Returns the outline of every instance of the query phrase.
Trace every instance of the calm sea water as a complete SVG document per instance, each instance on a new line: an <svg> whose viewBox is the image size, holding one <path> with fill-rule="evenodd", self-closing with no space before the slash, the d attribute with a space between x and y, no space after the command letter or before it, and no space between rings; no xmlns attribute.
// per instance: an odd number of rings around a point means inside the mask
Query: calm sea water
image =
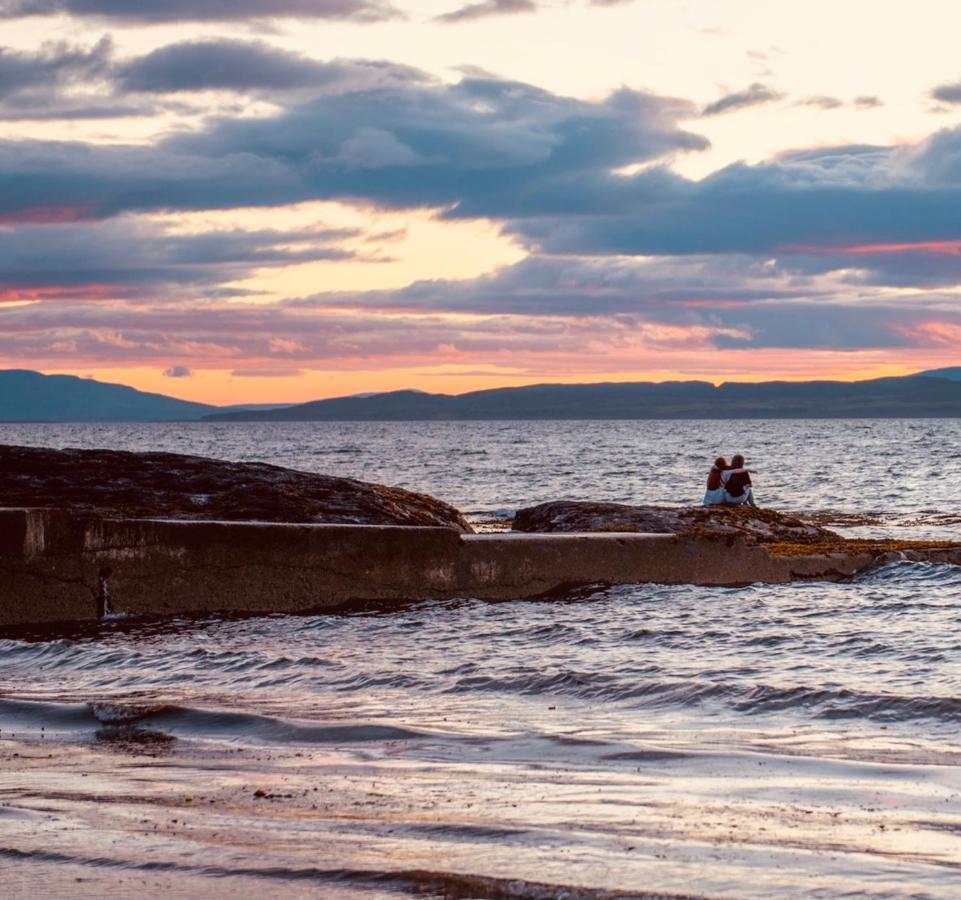
<svg viewBox="0 0 961 900"><path fill-rule="evenodd" d="M895 526L902 537L958 534L961 517L961 419L926 420L638 421L337 423L68 425L0 424L0 442L51 447L105 447L138 451L170 451L243 461L260 460L304 470L354 477L431 493L476 518L502 515L527 505L562 498L679 505L700 503L708 469L716 455L746 454L755 475L756 493L762 503L782 510L878 514L883 526L860 533L888 533Z"/></svg>
<svg viewBox="0 0 961 900"><path fill-rule="evenodd" d="M16 888L44 895L234 896L239 889L255 896L600 897L613 890L730 897L961 896L961 569L900 563L845 582L721 589L647 586L590 589L553 601L486 603L467 598L326 616L111 622L55 633L0 635L0 864ZM876 514L859 532L958 537L961 423L951 421L763 422L440 423L299 425L0 426L0 441L39 445L168 450L282 464L396 484L436 494L481 519L558 497L670 503L695 502L712 456L742 450L752 458L761 499L783 509Z"/></svg>

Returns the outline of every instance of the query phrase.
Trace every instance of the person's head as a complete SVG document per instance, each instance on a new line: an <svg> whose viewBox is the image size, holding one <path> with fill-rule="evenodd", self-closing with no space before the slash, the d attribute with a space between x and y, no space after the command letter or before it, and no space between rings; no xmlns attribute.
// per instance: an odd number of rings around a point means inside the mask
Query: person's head
<svg viewBox="0 0 961 900"><path fill-rule="evenodd" d="M728 468L727 460L724 457L720 456L715 459L714 464L714 468L720 470L724 470Z"/></svg>
<svg viewBox="0 0 961 900"><path fill-rule="evenodd" d="M739 468L743 468L745 463L745 457L741 454L737 454L732 457L731 463L731 467L736 469Z"/></svg>

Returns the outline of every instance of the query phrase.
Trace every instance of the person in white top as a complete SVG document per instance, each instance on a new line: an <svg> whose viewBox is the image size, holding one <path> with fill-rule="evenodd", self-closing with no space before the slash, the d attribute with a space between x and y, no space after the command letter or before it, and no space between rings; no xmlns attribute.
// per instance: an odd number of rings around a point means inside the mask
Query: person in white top
<svg viewBox="0 0 961 900"><path fill-rule="evenodd" d="M723 457L718 457L714 462L713 466L708 475L705 494L703 501L703 506L722 505L724 502L724 487L722 479L722 473L730 468L727 460Z"/></svg>

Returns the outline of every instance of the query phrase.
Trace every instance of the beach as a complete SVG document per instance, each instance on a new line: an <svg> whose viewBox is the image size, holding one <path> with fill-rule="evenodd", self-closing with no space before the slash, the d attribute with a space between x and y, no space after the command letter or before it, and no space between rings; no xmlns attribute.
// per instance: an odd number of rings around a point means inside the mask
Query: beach
<svg viewBox="0 0 961 900"><path fill-rule="evenodd" d="M492 602L465 597L302 616L118 618L66 627L5 630L0 640L0 868L22 894L100 896L105 890L186 897L236 894L335 897L522 897L687 896L951 896L961 890L961 774L958 755L961 577L958 567L905 562L839 581L723 588L645 585L593 586L547 600ZM249 458L397 484L443 497L481 520L567 493L620 501L661 501L664 482L638 460L671 459L670 478L694 495L700 440L753 448L762 498L859 518L846 532L953 538L950 477L921 422L895 423L924 477L867 499L863 484L884 484L861 423L757 423L740 432L723 423L536 423L521 436L496 423L274 429L272 445L252 428L7 426L4 441L134 448L177 441L181 451ZM803 451L815 435L835 468L823 482ZM812 489L802 498L784 473L793 458ZM433 454L410 452L420 438L434 446Z"/></svg>

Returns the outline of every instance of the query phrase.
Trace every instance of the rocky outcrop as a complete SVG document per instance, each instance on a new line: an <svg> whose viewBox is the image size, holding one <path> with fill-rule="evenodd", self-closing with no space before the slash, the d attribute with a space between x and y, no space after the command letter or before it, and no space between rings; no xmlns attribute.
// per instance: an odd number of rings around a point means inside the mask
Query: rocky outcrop
<svg viewBox="0 0 961 900"><path fill-rule="evenodd" d="M0 505L7 507L47 507L121 518L165 518L209 520L423 526L446 526L466 534L473 530L456 509L427 495L346 478L297 471L263 463L238 463L170 453L139 453L105 450L58 450L0 445Z"/></svg>
<svg viewBox="0 0 961 900"><path fill-rule="evenodd" d="M671 534L682 538L735 539L743 546L761 548L769 558L819 557L848 560L858 571L866 567L866 560L878 564L902 559L940 563L961 564L961 542L939 540L848 539L812 521L814 516L797 517L767 509L723 506L677 508L570 501L554 501L518 511L512 526L513 531L532 533L623 532L649 534Z"/></svg>
<svg viewBox="0 0 961 900"><path fill-rule="evenodd" d="M726 507L722 506L675 508L651 506L634 506L612 503L565 501L555 501L520 510L516 515L512 527L514 531L547 533L554 532L628 532L658 534L682 534L742 536L754 543L818 544L843 540L838 534L818 525L771 510L748 507Z"/></svg>

